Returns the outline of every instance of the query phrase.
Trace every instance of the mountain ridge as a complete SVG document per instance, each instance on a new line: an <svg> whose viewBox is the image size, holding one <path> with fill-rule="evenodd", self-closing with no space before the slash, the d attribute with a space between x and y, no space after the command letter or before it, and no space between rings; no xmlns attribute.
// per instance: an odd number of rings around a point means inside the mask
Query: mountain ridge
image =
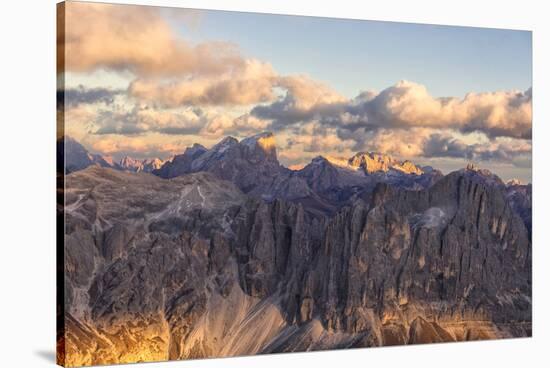
<svg viewBox="0 0 550 368"><path fill-rule="evenodd" d="M90 152L80 143L75 139L66 135L57 139L57 150L58 160L65 162L65 172L68 173L81 170L94 165L111 168L124 171L141 172L150 172L161 167L167 160L163 160L156 158L136 159L127 155L117 161L112 157Z"/></svg>
<svg viewBox="0 0 550 368"><path fill-rule="evenodd" d="M147 172L166 179L198 172L209 172L220 179L230 181L246 194L268 201L283 199L303 204L305 210L319 216L330 215L359 199L368 199L379 182L406 189L420 190L429 188L444 176L440 171L428 166L420 167L408 160L400 161L390 156L374 152L359 152L349 158L341 158L318 156L299 170L291 170L281 165L278 160L274 134L270 132L264 132L259 134L239 140L230 136L225 137L209 149L196 143L186 149L183 153L163 162L157 159L149 160L136 160L127 156L121 159L119 163L114 163L99 155L90 154L86 149L72 138L67 138L67 144L71 152L67 155L66 171L71 172L93 165L134 172ZM466 168L459 170L474 180L496 186L505 193L513 208L521 215L530 230L531 224L531 187L514 182L507 185L496 175L485 169L480 169L469 163Z"/></svg>
<svg viewBox="0 0 550 368"><path fill-rule="evenodd" d="M89 163L121 170L155 172L159 176L164 177L161 171L163 166L171 164L176 157L190 155L196 158L204 153L211 151L222 153L231 146L246 146L251 150L257 146L269 159L278 163L274 133L266 131L255 135L243 138L239 140L231 136L225 137L209 149L199 143L195 143L189 147L181 154L177 154L165 160L154 158L136 159L127 155L116 162L112 157L90 152L76 140L68 135L58 139L58 151L62 151L63 139L71 146L75 145L76 149L68 149L74 154L83 154L88 157ZM305 167L319 160L324 160L337 167L363 172L368 175L382 172L386 173L393 170L405 174L413 174L420 175L426 172L437 170L430 166L420 166L407 159L403 160L396 159L390 155L374 151L358 152L347 158L327 155L314 157L311 161L300 169L291 170L281 165L283 169L299 172ZM531 183L523 183L517 179L510 179L505 183L499 177L488 170L479 168L474 163L468 163L463 170L471 172L476 172L487 178L492 178L500 185L512 186L517 185L528 185ZM78 170L85 168L84 165L76 165ZM168 174L167 176L174 177L179 174ZM195 170L199 170L200 165L196 164ZM148 165L152 169L142 170Z"/></svg>
<svg viewBox="0 0 550 368"><path fill-rule="evenodd" d="M277 198L269 202L245 193L235 184L209 172L192 173L167 180L148 173L125 172L109 168L93 166L66 176L65 236L67 305L66 344L73 365L82 365L266 353L501 338L531 335L531 244L526 227L498 187L476 179L462 170L444 176L427 189L409 190L386 183L376 183L369 196L358 199L323 218L305 210L304 204Z"/></svg>
<svg viewBox="0 0 550 368"><path fill-rule="evenodd" d="M429 186L442 175L438 170L425 171L408 161L399 161L390 157L364 153L355 155L358 160L347 159L347 163L343 165L331 158L321 157L314 158L310 163L299 170L291 170L281 165L278 160L274 135L270 132L264 132L254 136L245 138L240 141L232 137L226 137L209 149L202 146L185 152L151 173L164 178L171 178L194 172L204 171L211 172L222 179L232 181L245 193L265 200L284 199L302 203L308 210L318 214L333 213L340 208L370 191L377 182L387 182L404 187L420 189Z"/></svg>

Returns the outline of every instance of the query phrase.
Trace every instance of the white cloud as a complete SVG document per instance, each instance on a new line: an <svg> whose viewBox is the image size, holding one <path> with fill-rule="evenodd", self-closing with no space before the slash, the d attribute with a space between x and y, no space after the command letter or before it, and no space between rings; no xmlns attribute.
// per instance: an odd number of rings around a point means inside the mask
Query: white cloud
<svg viewBox="0 0 550 368"><path fill-rule="evenodd" d="M524 92L510 91L503 91L487 93L470 93L462 99L454 98L433 98L424 86L409 81L402 81L377 94L371 93L362 93L355 99L346 101L338 98L323 99L316 103L307 103L301 106L294 102L293 91L289 90L288 95L269 105L255 107L251 113L263 119L272 120L274 127L281 127L316 120L339 129L353 131L360 129L371 131L382 129L418 127L453 129L464 132L480 131L491 137L505 136L517 138L530 138L532 114L531 107L531 89ZM312 93L315 93L316 88L312 86ZM307 95L303 90L300 95Z"/></svg>
<svg viewBox="0 0 550 368"><path fill-rule="evenodd" d="M65 47L65 52L59 60L59 66L64 66L67 71L87 72L97 69L108 69L122 71L130 71L137 75L148 76L199 75L219 74L231 69L243 67L243 60L234 46L230 43L212 42L193 45L177 35L162 16L159 8L127 5L71 2L65 4L66 13L64 33L58 35L58 44Z"/></svg>
<svg viewBox="0 0 550 368"><path fill-rule="evenodd" d="M211 76L195 76L176 80L162 81L155 79L137 79L130 84L129 91L130 95L140 100L164 106L171 107L190 105L247 105L270 101L275 98L273 87L276 74L271 65L254 60L245 60L242 68L233 69L219 75Z"/></svg>
<svg viewBox="0 0 550 368"><path fill-rule="evenodd" d="M386 89L371 100L366 102L363 107L369 118L369 124L381 127L406 127L413 126L441 128L454 128L466 132L479 130L490 136L508 136L518 138L529 138L531 134L531 90L523 92L511 91L503 91L487 93L469 93L463 99L453 98L434 98L428 92L425 86L412 82L402 81Z"/></svg>
<svg viewBox="0 0 550 368"><path fill-rule="evenodd" d="M160 8L71 2L66 4L67 18L66 29L58 41L65 39L65 69L78 75L88 75L101 71L123 75L126 83L133 79L127 90L96 88L78 88L65 91L68 104L64 106L67 131L79 137L88 137L100 152L113 153L118 151L163 152L159 142L151 143L150 134L161 134L174 149L182 148L174 143L177 136L204 137L211 140L227 135L244 136L271 129L288 144L280 154L290 162L297 162L318 154L345 154L361 150L378 151L406 158L454 158L506 162L519 166L530 164L532 125L532 91L500 91L468 94L462 98L444 98L432 96L424 85L404 80L379 92L362 92L353 99L346 98L325 84L303 75L280 76L269 63L243 57L234 44L219 42L192 44L180 36L170 25L171 15L162 14ZM196 15L185 13L193 19Z"/></svg>

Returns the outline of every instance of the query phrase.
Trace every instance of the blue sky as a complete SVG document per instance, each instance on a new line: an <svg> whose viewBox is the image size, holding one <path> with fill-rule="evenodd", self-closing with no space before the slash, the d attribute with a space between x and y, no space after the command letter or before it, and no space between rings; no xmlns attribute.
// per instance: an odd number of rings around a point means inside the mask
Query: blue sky
<svg viewBox="0 0 550 368"><path fill-rule="evenodd" d="M532 91L532 34L527 31L489 29L326 18L83 3L72 2L68 9L65 86L73 100L65 109L66 131L93 151L104 155L165 158L182 152L193 142L211 146L228 134L240 138L268 130L276 134L280 163L290 167L304 166L315 156L349 157L359 151L379 152L450 171L472 162L489 169L506 179L517 177L525 181L531 181Z"/></svg>
<svg viewBox="0 0 550 368"><path fill-rule="evenodd" d="M433 95L441 97L452 96L461 97L470 92L482 92L500 90L526 90L532 85L532 51L531 32L525 31L461 27L310 17L288 16L233 12L211 11L201 11L201 18L193 26L178 25L182 35L197 42L221 39L235 43L245 55L270 62L280 74L305 73L317 80L323 81L348 97L353 97L361 90L381 90L402 79L414 81L425 85Z"/></svg>

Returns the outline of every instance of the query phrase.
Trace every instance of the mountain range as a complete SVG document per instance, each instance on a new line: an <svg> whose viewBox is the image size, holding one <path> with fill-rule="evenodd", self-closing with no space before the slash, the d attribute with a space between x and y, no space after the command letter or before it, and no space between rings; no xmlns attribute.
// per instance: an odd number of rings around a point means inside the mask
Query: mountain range
<svg viewBox="0 0 550 368"><path fill-rule="evenodd" d="M65 150L65 172L70 173L93 165L122 171L151 173L157 176L167 179L198 172L209 172L221 179L230 181L246 194L268 201L278 198L302 204L307 212L316 214L321 217L332 214L359 199L367 200L378 183L384 183L404 189L419 190L428 188L444 176L442 172L429 166L418 166L408 160L400 161L388 155L374 152L359 152L349 158L324 157L320 156L314 158L309 164L298 170L291 170L281 165L278 160L274 135L268 131L239 141L232 137L226 137L209 149L199 144L195 144L187 148L183 153L164 160L157 158L140 160L126 156L116 163L113 158L90 153L74 139L67 137L58 141L58 156ZM524 220L530 232L531 222L531 184L522 184L516 180L505 183L496 175L485 169L480 169L470 163L462 172L473 180L496 187L503 191L513 207Z"/></svg>
<svg viewBox="0 0 550 368"><path fill-rule="evenodd" d="M75 171L82 170L90 166L97 166L125 171L136 172L151 172L162 167L164 161L158 158L146 159L141 160L126 156L116 162L112 157L95 154L90 153L84 146L74 139L68 136L60 138L57 142L57 150L58 160L64 160L65 172L67 174Z"/></svg>
<svg viewBox="0 0 550 368"><path fill-rule="evenodd" d="M73 139L64 142L66 169L63 203L59 211L60 221L65 221L64 248L65 273L63 334L59 338L68 366L302 351L531 336L531 186L513 182L505 184L496 175L473 166L444 175L438 170L374 153L359 153L348 159L317 157L300 170L291 170L279 164L273 134L264 133L240 141L228 136L209 149L197 143L148 173L129 163L125 166L110 164L108 160L89 153Z"/></svg>

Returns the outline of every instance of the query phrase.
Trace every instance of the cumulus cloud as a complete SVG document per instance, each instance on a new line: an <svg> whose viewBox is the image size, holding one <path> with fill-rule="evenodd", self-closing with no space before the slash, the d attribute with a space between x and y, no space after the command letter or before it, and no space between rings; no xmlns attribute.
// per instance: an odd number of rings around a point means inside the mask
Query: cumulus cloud
<svg viewBox="0 0 550 368"><path fill-rule="evenodd" d="M122 90L115 90L107 88L86 88L81 85L76 88L70 88L62 90L57 90L57 107L60 108L67 107L71 108L83 104L92 104L99 103L110 104L114 102L114 97L125 92Z"/></svg>
<svg viewBox="0 0 550 368"><path fill-rule="evenodd" d="M423 85L403 80L379 92L366 91L351 99L343 96L325 84L303 75L279 75L269 63L243 57L235 45L221 42L189 43L173 27L174 15L164 12L160 8L72 2L65 5L67 14L65 28L59 35L58 43L63 46L59 61L66 71L83 72L106 70L130 76L133 80L126 90L77 87L58 92L59 110L65 109L65 120L68 130L75 130L82 136L89 134L102 153L117 151L160 152L161 147L147 147L145 135L158 133L170 138L170 143L178 136L191 135L213 140L226 135L243 136L270 129L280 135L288 145L280 154L293 163L311 155L335 153L346 154L360 150L378 151L406 158L456 158L471 160L510 162L519 167L530 165L532 126L532 91L502 91L468 94L462 98L433 97ZM124 146L126 139L134 146Z"/></svg>
<svg viewBox="0 0 550 368"><path fill-rule="evenodd" d="M474 161L493 161L515 163L516 158L520 164L520 157L524 158L531 155L532 149L531 141L507 137L489 138L483 134L470 133L466 134L461 134L449 129L415 128L407 129L382 129L374 131L362 130L354 133L355 142L361 142L352 148L358 151L374 151L381 152L404 158L420 157L429 159L434 158L453 158Z"/></svg>
<svg viewBox="0 0 550 368"><path fill-rule="evenodd" d="M253 114L262 119L282 120L295 122L308 119L309 115L313 109L322 109L322 105L330 109L336 104L346 102L345 98L324 84L302 75L290 76L284 76L278 75L270 64L251 59L243 61L243 68L233 69L216 76L201 76L165 81L157 79L137 79L130 84L129 94L143 101L169 107L188 105L244 105L259 104L254 110ZM278 99L277 91L283 92L284 96ZM272 102L274 103L264 107L261 103Z"/></svg>
<svg viewBox="0 0 550 368"><path fill-rule="evenodd" d="M481 133L458 133L451 129L441 129L414 127L409 129L395 128L372 130L361 129L344 136L336 128L324 126L318 122L303 124L298 128L293 128L285 131L287 145L283 147L282 156L287 164L302 164L311 158L318 155L348 158L357 152L378 152L391 155L401 159L411 159L422 162L431 162L435 159L444 159L481 162L489 162L510 165L516 167L530 167L532 147L530 140L505 137L491 138Z"/></svg>
<svg viewBox="0 0 550 368"><path fill-rule="evenodd" d="M312 109L313 107L339 103L343 102L347 99L326 85L318 81L312 79L304 75L300 75L298 76L284 76L279 78L276 85L287 90L287 96L294 109L303 110Z"/></svg>
<svg viewBox="0 0 550 368"><path fill-rule="evenodd" d="M531 142L522 139L504 138L498 138L493 141L480 143L468 144L450 135L432 134L423 144L423 157L439 157L462 158L475 161L494 161L515 163L515 159L522 157L525 158L531 156L532 148Z"/></svg>
<svg viewBox="0 0 550 368"><path fill-rule="evenodd" d="M219 114L208 120L205 126L200 132L210 138L216 138L229 135L240 137L250 136L265 131L270 123L247 114L242 115L235 118L225 115L219 115Z"/></svg>
<svg viewBox="0 0 550 368"><path fill-rule="evenodd" d="M80 138L87 135L94 130L94 123L97 117L97 110L85 104L81 104L70 108L58 109L57 112L59 121L63 121L63 124L58 124L58 126L63 128L64 133L75 138Z"/></svg>
<svg viewBox="0 0 550 368"><path fill-rule="evenodd" d="M486 93L469 93L463 99L453 98L434 98L428 92L425 86L412 82L402 81L386 89L370 100L358 106L358 110L366 113L368 119L367 124L383 127L404 127L417 126L441 128L455 128L464 132L481 131L492 137L501 136L506 136L518 138L531 138L531 89L524 92L510 91L505 91Z"/></svg>
<svg viewBox="0 0 550 368"><path fill-rule="evenodd" d="M345 106L346 98L324 84L314 80L306 76L287 76L278 78L275 85L285 91L284 95L276 101L268 105L258 105L251 110L251 114L259 118L266 120L271 120L273 129L277 130L299 122L306 122L325 117L333 116L342 111L343 107Z"/></svg>
<svg viewBox="0 0 550 368"><path fill-rule="evenodd" d="M113 106L109 108L94 111L94 116L86 115L87 118L93 120L93 124L89 129L90 133L96 135L114 135L133 136L151 133L158 133L166 135L199 135L209 139L213 139L228 135L243 136L252 135L266 130L268 122L247 114L235 117L230 114L223 113L210 109L195 107L191 107L175 109L158 109L147 105L137 104L129 109L123 106ZM70 124L82 124L82 119L72 119ZM78 111L79 108L66 111Z"/></svg>
<svg viewBox="0 0 550 368"><path fill-rule="evenodd" d="M480 131L491 137L503 136L528 139L531 137L531 122L532 118L531 105L531 89L524 92L508 91L485 93L471 93L462 98L433 98L424 86L413 82L403 81L376 94L371 92L362 94L351 100L335 99L298 107L291 89L286 96L271 104L254 108L252 114L265 119L271 119L275 128L314 120L352 132L362 130L372 131L381 129L419 127L442 128L455 129L462 132Z"/></svg>
<svg viewBox="0 0 550 368"><path fill-rule="evenodd" d="M154 79L137 79L130 84L129 91L130 95L144 101L168 107L187 105L246 105L274 100L274 82L276 78L276 74L271 65L254 60L246 60L241 68L229 70L219 75L191 77L182 79L165 81Z"/></svg>
<svg viewBox="0 0 550 368"><path fill-rule="evenodd" d="M64 51L58 61L58 66L66 70L83 72L101 68L121 71L126 70L139 75L152 76L197 75L219 74L231 69L243 67L243 60L235 46L229 43L211 42L193 45L178 36L163 17L159 8L125 5L74 2L65 4L65 26L58 35L58 44L64 44Z"/></svg>
<svg viewBox="0 0 550 368"><path fill-rule="evenodd" d="M116 136L103 136L99 138L96 136L89 136L82 142L93 152L97 152L103 155L120 157L128 155L137 158L148 158L157 157L165 159L179 153L183 152L191 143L183 140L168 140L164 139L162 142L152 141L147 137L128 137L123 140Z"/></svg>
<svg viewBox="0 0 550 368"><path fill-rule="evenodd" d="M169 21L173 14L169 16L160 8L120 5L84 3L66 3L66 24L58 36L58 43L64 51L59 56L59 67L71 72L89 72L102 69L118 72L129 72L136 78L127 89L129 95L147 103L165 107L217 105L246 105L272 101L275 97L274 89L277 75L270 64L251 59L243 58L235 44L224 42L207 42L191 44L174 31ZM105 90L86 91L71 91L74 98L103 98L98 94L109 92Z"/></svg>
<svg viewBox="0 0 550 368"><path fill-rule="evenodd" d="M145 105L135 105L132 109L128 110L123 109L103 110L98 113L95 123L98 127L93 133L97 135L113 134L126 135L134 135L154 132L173 135L178 134L196 134L207 124L207 117L200 108L173 111L167 110L158 110Z"/></svg>
<svg viewBox="0 0 550 368"><path fill-rule="evenodd" d="M312 122L297 127L290 130L288 134L286 149L295 149L299 147L301 151L310 153L331 155L340 154L351 153L356 144L354 140L348 139L343 139L339 137L335 128L327 127L316 122Z"/></svg>

